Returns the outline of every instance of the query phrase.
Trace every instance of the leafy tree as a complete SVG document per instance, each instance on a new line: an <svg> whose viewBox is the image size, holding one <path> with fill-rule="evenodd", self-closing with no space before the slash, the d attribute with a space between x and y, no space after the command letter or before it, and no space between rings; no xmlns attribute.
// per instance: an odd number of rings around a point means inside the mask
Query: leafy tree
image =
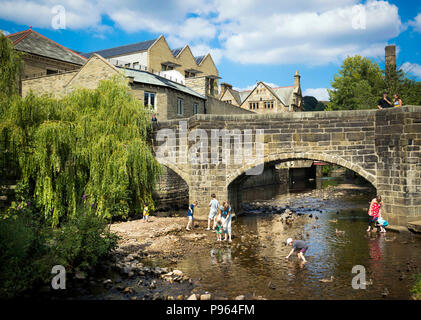
<svg viewBox="0 0 421 320"><path fill-rule="evenodd" d="M19 87L19 76L23 66L20 53L14 50L12 42L0 31L0 95L9 96L13 94L17 94Z"/></svg>
<svg viewBox="0 0 421 320"><path fill-rule="evenodd" d="M377 102L380 98L381 94L384 89L384 82L381 69L377 63L369 59L357 55L345 59L338 74L335 75L331 85L333 89L328 90L331 102L327 105L329 110L344 110L369 109L376 108Z"/></svg>
<svg viewBox="0 0 421 320"><path fill-rule="evenodd" d="M35 204L39 207L52 224L56 225L66 216L75 215L78 208L83 207L88 211L109 218L116 216L128 217L129 212L139 212L144 202L152 202L152 193L160 172L160 167L153 155L148 139L150 112L132 95L125 79L115 79L101 82L96 90L80 89L59 100L46 96L37 97L31 94L22 99L17 99L8 106L5 116L0 123L0 133L9 137L9 143L18 167L22 183L28 184Z"/></svg>
<svg viewBox="0 0 421 320"><path fill-rule="evenodd" d="M311 96L305 96L304 98L303 96L304 106L304 110L307 111L323 111L326 109L326 105L316 99L315 97Z"/></svg>

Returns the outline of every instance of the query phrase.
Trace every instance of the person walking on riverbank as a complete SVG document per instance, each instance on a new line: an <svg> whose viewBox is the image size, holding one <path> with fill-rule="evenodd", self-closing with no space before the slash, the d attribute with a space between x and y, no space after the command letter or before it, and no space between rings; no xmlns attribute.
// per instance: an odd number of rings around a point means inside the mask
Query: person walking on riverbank
<svg viewBox="0 0 421 320"><path fill-rule="evenodd" d="M195 200L193 203L189 205L188 211L187 214L188 218L188 222L186 228L187 231L191 231L190 226L193 227L193 222L194 218L193 217L194 213L194 209L198 204L197 200L196 202Z"/></svg>
<svg viewBox="0 0 421 320"><path fill-rule="evenodd" d="M372 228L374 229L378 220L381 215L381 213L382 199L380 195L378 195L371 201L370 206L368 211L369 219L369 225L367 230L365 231L370 232ZM381 225L381 229L384 230L384 229Z"/></svg>
<svg viewBox="0 0 421 320"><path fill-rule="evenodd" d="M208 226L206 230L210 230L210 225L212 219L213 221L213 225L212 229L215 230L215 218L218 212L218 209L220 205L217 199L215 194L212 194L211 197L212 198L209 204L210 209L208 219Z"/></svg>
<svg viewBox="0 0 421 320"><path fill-rule="evenodd" d="M220 208L222 221L222 224L225 236L224 241L226 241L229 237L229 242L232 242L231 233L231 223L232 221L231 208L228 201L225 200Z"/></svg>
<svg viewBox="0 0 421 320"><path fill-rule="evenodd" d="M307 262L304 256L305 253L308 249L308 245L302 240L293 240L292 238L288 238L286 242L286 244L292 246L292 250L290 252L286 257L286 259L289 259L290 255L295 252L296 252L299 259L300 259L305 263Z"/></svg>

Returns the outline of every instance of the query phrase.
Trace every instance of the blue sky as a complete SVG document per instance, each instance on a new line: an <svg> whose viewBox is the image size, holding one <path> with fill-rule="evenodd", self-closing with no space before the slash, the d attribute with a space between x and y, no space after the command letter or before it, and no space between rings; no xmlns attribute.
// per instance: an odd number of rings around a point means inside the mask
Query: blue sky
<svg viewBox="0 0 421 320"><path fill-rule="evenodd" d="M78 51L87 52L152 39L163 34L172 48L181 47L188 43L195 55L211 52L223 81L241 89L251 88L259 80L273 85L284 86L292 85L294 72L299 69L304 93L313 95L322 100L327 99L326 90L345 57L358 54L375 59L382 67L384 63L384 45L395 44L398 50L398 64L417 80L421 80L421 0L360 1L356 0L157 0L121 0L117 2L109 0L66 0L62 1L46 0L0 0L0 30L10 33L21 31L31 26L40 33L65 46ZM64 12L65 19L60 19L59 12Z"/></svg>

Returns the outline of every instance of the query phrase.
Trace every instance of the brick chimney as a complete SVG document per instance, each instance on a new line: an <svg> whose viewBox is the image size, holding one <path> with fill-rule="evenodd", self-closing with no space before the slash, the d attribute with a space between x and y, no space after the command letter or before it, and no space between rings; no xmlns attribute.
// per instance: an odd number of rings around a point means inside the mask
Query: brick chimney
<svg viewBox="0 0 421 320"><path fill-rule="evenodd" d="M221 86L221 90L220 97L222 97L227 89L232 89L232 85L224 82L223 82L219 85Z"/></svg>
<svg viewBox="0 0 421 320"><path fill-rule="evenodd" d="M396 49L395 45L389 45L385 47L385 58L386 70L396 70Z"/></svg>

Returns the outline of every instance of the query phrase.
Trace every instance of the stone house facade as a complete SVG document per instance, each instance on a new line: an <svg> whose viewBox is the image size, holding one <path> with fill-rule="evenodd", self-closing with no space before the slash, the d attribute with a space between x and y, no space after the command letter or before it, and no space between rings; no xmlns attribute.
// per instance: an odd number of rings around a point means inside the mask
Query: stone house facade
<svg viewBox="0 0 421 320"><path fill-rule="evenodd" d="M294 77L294 86L278 87L273 88L261 81L257 83L255 87L251 90L245 91L240 91L234 90L230 84L224 83L221 84L221 91L220 100L233 104L235 106L257 113L271 113L286 112L303 111L303 102L300 81L300 76L297 71Z"/></svg>
<svg viewBox="0 0 421 320"><path fill-rule="evenodd" d="M182 48L171 49L168 44L164 36L160 35L157 39L145 41L128 45L106 49L84 54L88 59L92 54L96 53L108 60L115 60L121 66L148 71L152 73L162 72L177 71L183 79L187 79L197 77L205 77L209 87L212 88L211 94L218 98L218 70L210 54L199 56L194 56L188 44Z"/></svg>
<svg viewBox="0 0 421 320"><path fill-rule="evenodd" d="M139 70L117 67L111 64L99 55L94 54L80 70L59 74L40 77L22 81L22 95L24 96L28 94L30 90L36 94L51 94L52 96L61 97L66 95L78 88L85 88L92 89L96 88L101 80L109 79L118 74L122 74L128 78L134 96L138 98L144 105L148 105L154 112L159 120L163 120L190 117L197 113L204 113L206 97L196 92L190 88L148 72Z"/></svg>

